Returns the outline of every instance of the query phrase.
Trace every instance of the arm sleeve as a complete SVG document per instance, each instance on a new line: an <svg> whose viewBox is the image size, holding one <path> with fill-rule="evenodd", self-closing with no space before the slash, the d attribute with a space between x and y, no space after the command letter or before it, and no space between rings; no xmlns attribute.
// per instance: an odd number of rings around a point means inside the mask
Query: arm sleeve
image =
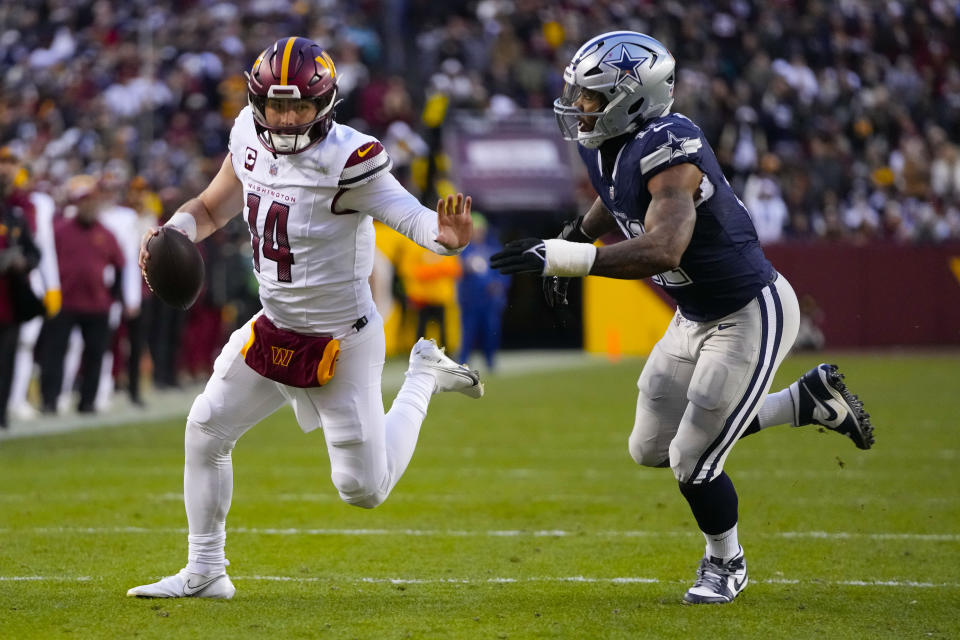
<svg viewBox="0 0 960 640"><path fill-rule="evenodd" d="M354 210L369 215L385 224L427 249L441 255L457 255L462 250L449 250L435 241L438 233L437 213L425 207L397 181L392 174L386 173L376 179L353 188L341 190L337 198L337 208Z"/></svg>

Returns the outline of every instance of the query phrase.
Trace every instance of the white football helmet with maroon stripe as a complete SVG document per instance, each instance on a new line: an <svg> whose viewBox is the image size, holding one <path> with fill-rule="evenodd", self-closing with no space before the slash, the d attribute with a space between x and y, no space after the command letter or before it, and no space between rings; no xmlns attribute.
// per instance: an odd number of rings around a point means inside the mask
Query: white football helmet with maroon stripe
<svg viewBox="0 0 960 640"><path fill-rule="evenodd" d="M262 145L270 152L283 155L299 153L316 144L326 136L333 122L337 91L337 73L332 58L319 45L305 38L292 37L279 40L259 55L250 72L246 74L248 82L248 102L252 109L258 137ZM317 109L317 115L313 120L303 125L283 127L273 126L267 123L265 112L268 99L292 100L309 99Z"/></svg>

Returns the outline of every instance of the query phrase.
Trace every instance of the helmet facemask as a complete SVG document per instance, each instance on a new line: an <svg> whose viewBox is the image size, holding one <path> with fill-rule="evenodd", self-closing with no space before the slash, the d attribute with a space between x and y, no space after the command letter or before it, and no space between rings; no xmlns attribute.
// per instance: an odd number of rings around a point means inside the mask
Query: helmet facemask
<svg viewBox="0 0 960 640"><path fill-rule="evenodd" d="M281 100L301 100L299 89L296 85L271 85L267 96L260 96L248 91L248 102L252 108L257 136L266 149L276 154L285 155L300 153L325 137L331 127L337 102L336 98L337 90L336 86L326 94L315 98L304 98L313 104L317 111L316 116L309 122L301 125L287 126L276 126L268 124L266 113L267 101L272 99Z"/></svg>
<svg viewBox="0 0 960 640"><path fill-rule="evenodd" d="M615 121L624 102L631 101L634 93L631 80L622 82L617 93L612 100L607 100L604 94L597 92L604 99L604 105L599 111L585 112L573 105L584 88L574 84L565 84L563 94L554 103L554 111L563 139L577 141L587 148L597 148L606 140L636 130L642 118L641 113L645 100L642 96L627 107L627 113L633 118L625 126ZM593 127L588 131L581 128L583 117L596 117Z"/></svg>

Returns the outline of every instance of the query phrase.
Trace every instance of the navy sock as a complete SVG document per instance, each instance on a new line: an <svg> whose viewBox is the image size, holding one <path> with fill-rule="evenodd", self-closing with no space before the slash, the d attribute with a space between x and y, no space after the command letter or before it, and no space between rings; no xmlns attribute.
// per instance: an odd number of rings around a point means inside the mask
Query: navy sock
<svg viewBox="0 0 960 640"><path fill-rule="evenodd" d="M684 483L679 484L680 490L688 502L701 531L706 534L715 535L720 534L732 528L738 522L738 498L731 479L725 472L721 472L719 476L707 483L700 484Z"/></svg>
<svg viewBox="0 0 960 640"><path fill-rule="evenodd" d="M752 434L757 433L761 430L759 418L755 417L748 427L742 432L738 439L742 439Z"/></svg>

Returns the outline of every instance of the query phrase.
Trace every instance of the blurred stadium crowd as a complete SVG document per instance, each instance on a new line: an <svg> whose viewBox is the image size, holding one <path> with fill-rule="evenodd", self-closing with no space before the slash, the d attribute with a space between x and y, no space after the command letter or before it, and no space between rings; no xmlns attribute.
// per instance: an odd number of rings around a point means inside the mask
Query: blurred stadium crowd
<svg viewBox="0 0 960 640"><path fill-rule="evenodd" d="M286 35L306 35L329 50L337 64L341 99L337 119L381 138L394 160L397 174L416 194L434 195L444 163L424 161L438 147L421 115L430 95L445 94L451 107L504 116L521 109L548 109L561 89L563 67L580 44L594 34L621 28L649 33L667 44L679 62L675 109L702 126L727 173L755 219L762 243L816 240L934 242L960 238L960 3L956 0L905 1L701 0L691 2L632 0L354 0L128 1L40 0L28 3L0 1L0 143L12 165L11 190L52 195L57 217L77 209L78 200L90 195L71 178L96 175L96 198L102 208L126 206L133 217L121 246L204 187L222 160L232 119L246 102L244 72L264 46ZM187 318L152 304L147 291L124 298L125 312L112 314L108 327L150 345L156 385L175 385L184 373L204 376L225 333L257 307L245 225L241 219L203 244L209 273L207 291ZM125 382L121 361L131 349L112 366ZM581 179L584 202L593 200Z"/></svg>

